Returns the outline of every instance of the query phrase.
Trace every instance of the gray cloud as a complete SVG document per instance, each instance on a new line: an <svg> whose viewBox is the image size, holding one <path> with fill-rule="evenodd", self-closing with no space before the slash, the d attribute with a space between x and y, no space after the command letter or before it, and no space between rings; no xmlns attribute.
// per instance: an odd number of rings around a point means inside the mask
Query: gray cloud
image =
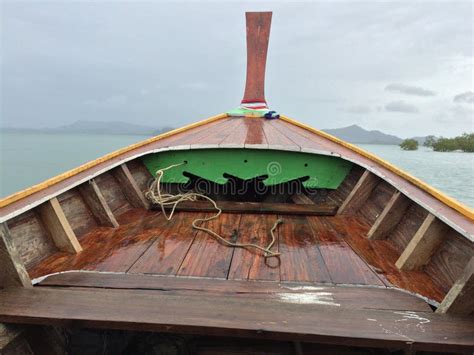
<svg viewBox="0 0 474 355"><path fill-rule="evenodd" d="M361 105L354 105L356 106L351 106L344 108L344 111L349 113L356 114L366 114L371 112L372 111L370 107L369 106Z"/></svg>
<svg viewBox="0 0 474 355"><path fill-rule="evenodd" d="M381 1L357 2L357 7L345 0L334 2L233 1L229 2L160 1L118 2L3 1L0 15L2 53L0 102L0 126L17 127L61 126L78 120L123 121L158 127L172 125L176 127L237 107L244 93L246 64L245 11L273 10L273 18L267 65L265 94L271 108L316 127L341 127L363 121L367 104L378 116L367 121L367 129L382 129L399 136L424 135L427 131L448 136L471 130L472 124L458 118L463 125L446 125L435 120L435 115L454 106L452 93L461 93L472 85L472 2L391 2ZM383 90L388 83L427 85L439 95L430 97L430 107L419 106L420 112L409 126L401 120L393 120L393 114L384 108L385 103L402 99L400 91ZM405 96L421 100L423 96Z"/></svg>
<svg viewBox="0 0 474 355"><path fill-rule="evenodd" d="M458 103L470 103L470 104L474 103L474 92L469 91L464 93L459 94L454 97L453 102Z"/></svg>
<svg viewBox="0 0 474 355"><path fill-rule="evenodd" d="M420 87L402 84L398 84L394 83L395 84L390 84L385 87L386 92L387 91L398 92L404 94L418 96L435 96L436 94L435 92Z"/></svg>
<svg viewBox="0 0 474 355"><path fill-rule="evenodd" d="M388 103L385 107L385 110L389 112L393 112L412 113L418 113L419 111L417 107L411 104L407 103L403 101L396 101Z"/></svg>

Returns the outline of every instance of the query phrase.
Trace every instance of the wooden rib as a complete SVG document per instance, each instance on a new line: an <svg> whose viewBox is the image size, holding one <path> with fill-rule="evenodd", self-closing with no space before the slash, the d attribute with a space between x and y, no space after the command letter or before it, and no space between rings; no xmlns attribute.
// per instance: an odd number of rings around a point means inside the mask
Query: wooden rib
<svg viewBox="0 0 474 355"><path fill-rule="evenodd" d="M433 214L428 214L424 221L411 240L397 261L396 266L401 270L415 270L428 263L431 257L445 238L449 227L438 219Z"/></svg>
<svg viewBox="0 0 474 355"><path fill-rule="evenodd" d="M442 287L423 271L401 271L394 265L400 254L390 240L380 240L372 241L366 238L368 227L365 223L360 223L356 217L346 217L338 216L330 219L331 224L336 228L345 242L376 272L378 277L388 286L393 286L423 295L429 299L441 302L445 294Z"/></svg>
<svg viewBox="0 0 474 355"><path fill-rule="evenodd" d="M466 267L460 278L455 283L450 290L439 307L436 311L438 313L449 313L468 316L474 312L474 257L472 257Z"/></svg>
<svg viewBox="0 0 474 355"><path fill-rule="evenodd" d="M372 226L367 235L368 238L373 240L380 239L385 239L395 226L399 223L403 216L411 201L398 191L396 191L388 202L381 214L377 218L375 222Z"/></svg>
<svg viewBox="0 0 474 355"><path fill-rule="evenodd" d="M101 192L96 182L92 179L87 183L84 184L79 187L79 190L84 200L90 209L93 214L97 219L101 225L113 227L115 228L119 226L117 221Z"/></svg>
<svg viewBox="0 0 474 355"><path fill-rule="evenodd" d="M121 164L120 166L113 170L113 174L119 183L126 198L130 203L133 207L149 209L150 205L148 201L145 197L143 193L138 186L137 182L135 180L126 164Z"/></svg>
<svg viewBox="0 0 474 355"><path fill-rule="evenodd" d="M13 243L8 227L5 223L0 223L0 263L1 267L0 278L0 288L13 287L13 286L32 287L31 281L24 265Z"/></svg>
<svg viewBox="0 0 474 355"><path fill-rule="evenodd" d="M57 198L54 198L39 206L38 210L42 221L45 227L49 232L57 248L63 251L75 254L81 252L82 248L74 232L71 227Z"/></svg>
<svg viewBox="0 0 474 355"><path fill-rule="evenodd" d="M337 214L349 214L355 212L365 203L376 186L380 180L377 176L366 170L362 175L357 183L349 195L340 207Z"/></svg>
<svg viewBox="0 0 474 355"><path fill-rule="evenodd" d="M256 213L273 214L296 215L321 215L330 216L335 215L337 206L331 203L322 203L317 205L313 204L305 204L275 203L253 202L218 201L217 205L223 212L228 213L251 214ZM206 201L201 201L185 202L187 201L181 203L176 207L175 211L204 212L214 212L215 208ZM168 209L170 209L174 206L164 206Z"/></svg>

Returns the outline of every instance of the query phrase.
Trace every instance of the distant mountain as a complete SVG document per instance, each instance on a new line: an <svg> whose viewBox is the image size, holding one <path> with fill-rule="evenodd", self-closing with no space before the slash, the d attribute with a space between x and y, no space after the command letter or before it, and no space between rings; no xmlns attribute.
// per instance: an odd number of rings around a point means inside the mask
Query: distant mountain
<svg viewBox="0 0 474 355"><path fill-rule="evenodd" d="M157 128L153 127L145 126L118 121L104 122L106 121L92 121L80 120L68 125L61 126L56 128L48 129L46 131L57 133L74 133L97 134L116 134L139 135L149 135Z"/></svg>
<svg viewBox="0 0 474 355"><path fill-rule="evenodd" d="M377 130L368 131L357 125L353 125L341 128L333 129L324 129L323 131L351 143L372 144L377 144L398 145L404 140L394 135L389 135Z"/></svg>
<svg viewBox="0 0 474 355"><path fill-rule="evenodd" d="M39 129L25 128L5 128L1 130L5 132L18 133L24 132L35 133L67 133L90 134L104 134L111 135L109 134L122 135L156 135L173 129L169 127L165 127L158 129L156 127L146 126L118 121L94 121L80 120L73 123L55 128L43 128Z"/></svg>

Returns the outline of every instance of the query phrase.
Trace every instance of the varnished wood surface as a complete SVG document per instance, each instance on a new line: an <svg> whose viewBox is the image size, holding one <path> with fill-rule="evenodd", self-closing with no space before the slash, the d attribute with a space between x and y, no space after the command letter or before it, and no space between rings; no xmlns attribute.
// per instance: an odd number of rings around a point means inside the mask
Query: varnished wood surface
<svg viewBox="0 0 474 355"><path fill-rule="evenodd" d="M282 281L385 286L393 286L417 293L440 303L447 291L440 285L436 283L423 271L400 271L394 266L399 254L388 241L370 241L365 237L369 227L356 217L336 216L332 217L279 215L283 222L274 233L277 239L273 249L281 252L280 260L269 258L266 265L260 251L226 247L204 232L196 232L191 225L192 221L203 214L179 211L172 220L168 221L157 211L149 211L135 209L119 217L120 228L100 228L83 236L81 243L84 249L80 254L73 256L59 251L28 271L33 278L61 271L76 270L91 270L192 277L203 277L238 280ZM264 246L270 241L269 231L276 219L277 215L247 214L241 215L224 213L219 219L204 224L230 240L242 243L249 242Z"/></svg>
<svg viewBox="0 0 474 355"><path fill-rule="evenodd" d="M247 70L245 91L243 99L243 102L265 102L264 87L267 52L269 40L272 14L271 12L246 12L246 19L247 57Z"/></svg>
<svg viewBox="0 0 474 355"><path fill-rule="evenodd" d="M141 290L82 289L38 287L30 290L20 288L0 291L0 321L24 323L157 331L211 335L265 338L284 340L295 340L352 345L444 351L460 351L471 350L474 345L474 321L472 317L457 317L425 312L413 312L385 310L341 308L337 306L293 302L282 299L243 298L230 296L174 295L161 292Z"/></svg>

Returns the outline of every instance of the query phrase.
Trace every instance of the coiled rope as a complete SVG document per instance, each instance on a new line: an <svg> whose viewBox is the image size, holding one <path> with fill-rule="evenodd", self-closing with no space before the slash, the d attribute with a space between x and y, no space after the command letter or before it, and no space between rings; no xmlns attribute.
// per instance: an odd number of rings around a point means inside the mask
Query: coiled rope
<svg viewBox="0 0 474 355"><path fill-rule="evenodd" d="M197 230L202 231L210 235L225 245L237 248L252 248L260 250L264 253L264 258L279 257L281 253L271 250L276 240L274 233L279 224L284 222L279 218L274 224L270 231L271 238L271 242L265 247L256 244L248 243L237 243L231 242L212 230L208 228L200 226L200 224L216 219L221 215L222 211L214 200L205 195L193 192L188 192L175 195L166 193L162 193L160 183L165 171L186 164L186 162L174 164L165 168L157 170L156 176L149 189L145 194L146 198L152 203L160 206L163 214L168 221L171 220L179 203L186 201L196 201L199 199L203 199L209 201L217 211L217 213L211 217L195 219L192 223L192 227ZM165 210L165 206L172 206L170 214L168 215Z"/></svg>

